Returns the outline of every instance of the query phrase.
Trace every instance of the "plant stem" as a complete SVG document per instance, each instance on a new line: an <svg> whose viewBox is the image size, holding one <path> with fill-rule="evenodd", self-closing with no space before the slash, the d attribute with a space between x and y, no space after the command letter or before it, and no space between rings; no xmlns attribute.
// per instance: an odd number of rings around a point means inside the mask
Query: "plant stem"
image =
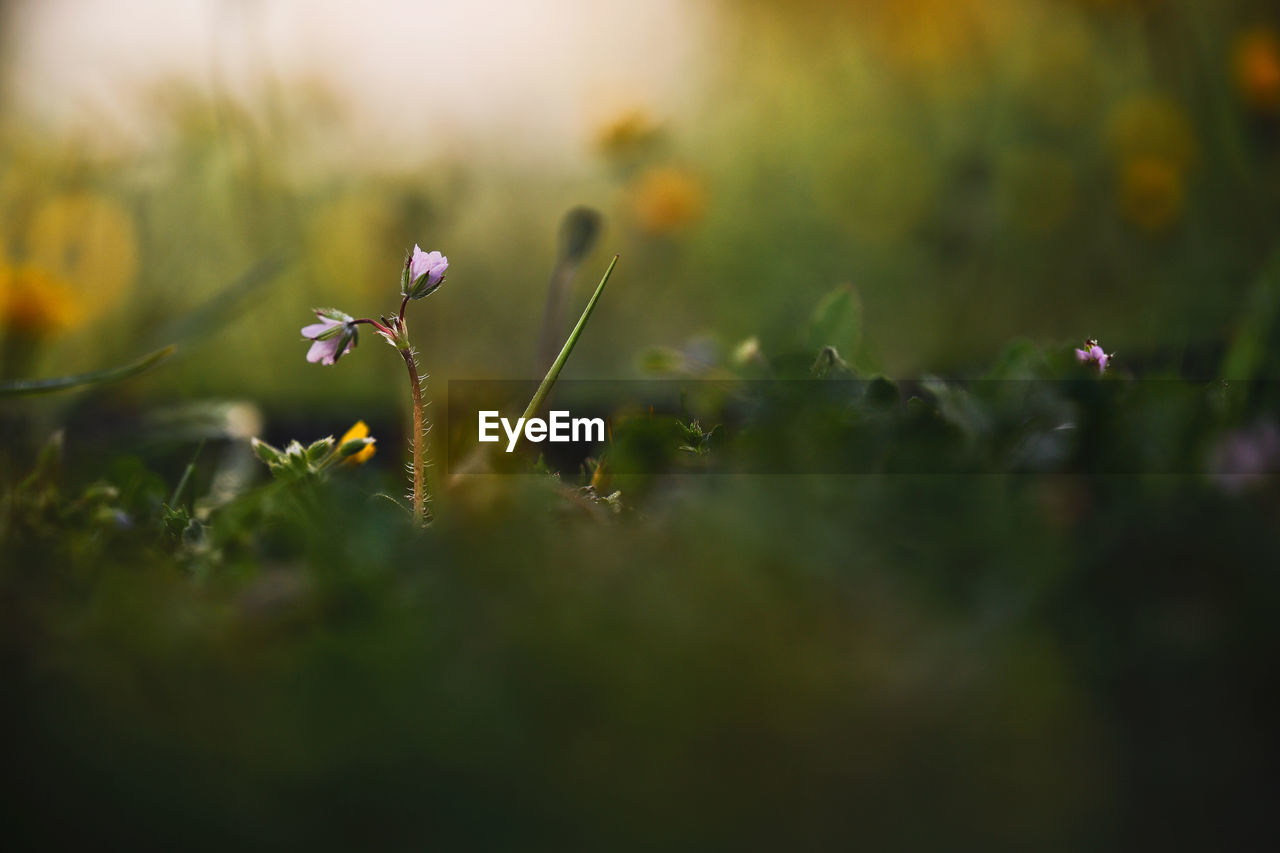
<svg viewBox="0 0 1280 853"><path fill-rule="evenodd" d="M525 421L532 417L545 400L574 347L609 279L620 256L615 255L574 328L567 339L555 361L547 372L538 389L522 416Z"/></svg>
<svg viewBox="0 0 1280 853"><path fill-rule="evenodd" d="M425 502L424 469L425 462L424 443L425 436L423 424L424 414L420 380L413 352L407 348L400 351L406 363L411 383L411 390L413 402L413 512L416 523L421 524L425 521Z"/></svg>
<svg viewBox="0 0 1280 853"><path fill-rule="evenodd" d="M374 320L367 318L363 318L352 321L353 325L366 324L374 327L389 340L394 338L393 332L386 326Z"/></svg>

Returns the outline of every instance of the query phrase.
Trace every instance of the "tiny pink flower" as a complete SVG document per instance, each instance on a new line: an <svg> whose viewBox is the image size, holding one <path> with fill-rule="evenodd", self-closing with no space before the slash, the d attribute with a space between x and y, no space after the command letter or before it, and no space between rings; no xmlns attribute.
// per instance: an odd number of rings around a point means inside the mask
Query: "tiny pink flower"
<svg viewBox="0 0 1280 853"><path fill-rule="evenodd" d="M301 331L303 338L313 342L306 356L308 362L331 366L343 355L351 351L357 344L357 331L352 317L334 309L317 309L316 313L320 322L303 327Z"/></svg>
<svg viewBox="0 0 1280 853"><path fill-rule="evenodd" d="M404 296L414 299L422 298L435 290L442 282L448 267L448 259L438 251L424 252L419 245L415 244L413 251L406 264L402 292Z"/></svg>
<svg viewBox="0 0 1280 853"><path fill-rule="evenodd" d="M1109 361L1114 357L1114 353L1110 354L1103 351L1096 340L1091 339L1085 342L1083 348L1076 348L1074 351L1077 361L1082 364L1097 364L1100 373L1104 372Z"/></svg>

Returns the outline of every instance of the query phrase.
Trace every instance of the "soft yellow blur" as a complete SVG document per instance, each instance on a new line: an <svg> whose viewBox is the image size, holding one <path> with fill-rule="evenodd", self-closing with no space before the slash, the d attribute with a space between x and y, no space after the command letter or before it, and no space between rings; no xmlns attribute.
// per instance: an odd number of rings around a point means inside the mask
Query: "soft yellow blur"
<svg viewBox="0 0 1280 853"><path fill-rule="evenodd" d="M690 225L701 216L705 209L706 195L702 184L693 174L681 168L669 166L653 167L642 174L632 189L632 210L638 225L642 230L657 234L668 233Z"/></svg>
<svg viewBox="0 0 1280 853"><path fill-rule="evenodd" d="M27 255L31 262L69 282L76 288L78 301L91 316L118 304L135 278L138 267L137 239L132 218L119 204L108 198L86 192L75 192L49 198L34 211L27 233Z"/></svg>
<svg viewBox="0 0 1280 853"><path fill-rule="evenodd" d="M83 320L84 314L77 303L75 290L63 279L37 266L31 264L14 267L0 263L0 324L6 333L16 333L29 338L41 338L53 336L76 326Z"/></svg>
<svg viewBox="0 0 1280 853"><path fill-rule="evenodd" d="M1116 164L1118 205L1126 219L1145 232L1165 231L1180 219L1185 205L1187 176L1197 158L1197 144L1189 121L1184 111L1173 100L1157 95L1139 95L1126 100L1113 110L1108 123L1109 144Z"/></svg>

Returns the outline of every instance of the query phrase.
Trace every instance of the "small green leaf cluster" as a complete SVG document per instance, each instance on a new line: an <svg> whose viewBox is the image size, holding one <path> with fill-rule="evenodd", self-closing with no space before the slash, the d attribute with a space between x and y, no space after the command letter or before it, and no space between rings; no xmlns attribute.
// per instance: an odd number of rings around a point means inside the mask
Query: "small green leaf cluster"
<svg viewBox="0 0 1280 853"><path fill-rule="evenodd" d="M375 442L372 438L355 438L338 445L331 435L304 446L296 440L292 441L282 450L254 437L251 442L254 452L267 466L276 481L297 481L322 475L335 465L367 448Z"/></svg>

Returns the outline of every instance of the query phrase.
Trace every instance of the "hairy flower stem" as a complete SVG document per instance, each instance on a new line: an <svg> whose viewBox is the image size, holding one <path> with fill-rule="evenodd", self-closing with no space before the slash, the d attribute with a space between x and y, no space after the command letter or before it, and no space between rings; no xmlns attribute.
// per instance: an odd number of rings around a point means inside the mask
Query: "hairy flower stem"
<svg viewBox="0 0 1280 853"><path fill-rule="evenodd" d="M413 402L413 512L415 521L421 525L425 520L425 489L424 478L425 456L424 410L422 396L421 383L412 351L408 348L399 350L407 366L410 379Z"/></svg>

